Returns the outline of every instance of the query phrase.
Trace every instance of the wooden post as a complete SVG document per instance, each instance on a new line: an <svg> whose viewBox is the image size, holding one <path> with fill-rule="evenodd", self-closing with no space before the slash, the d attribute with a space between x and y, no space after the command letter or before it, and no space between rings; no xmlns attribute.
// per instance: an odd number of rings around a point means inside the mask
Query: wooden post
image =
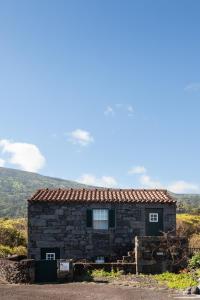
<svg viewBox="0 0 200 300"><path fill-rule="evenodd" d="M139 243L138 238L139 237L135 236L135 256L136 270L136 275L140 274L139 273Z"/></svg>

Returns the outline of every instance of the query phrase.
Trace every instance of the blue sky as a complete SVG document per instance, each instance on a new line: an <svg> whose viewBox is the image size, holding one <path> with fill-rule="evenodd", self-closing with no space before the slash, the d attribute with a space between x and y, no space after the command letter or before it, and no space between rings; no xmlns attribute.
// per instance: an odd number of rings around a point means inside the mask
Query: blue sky
<svg viewBox="0 0 200 300"><path fill-rule="evenodd" d="M115 0L57 1L17 1L1 0L0 6L0 165L83 182L91 184L120 187L165 187L177 192L200 192L200 141L199 137L200 127L199 115L200 107L200 38L199 1L155 1L119 1Z"/></svg>

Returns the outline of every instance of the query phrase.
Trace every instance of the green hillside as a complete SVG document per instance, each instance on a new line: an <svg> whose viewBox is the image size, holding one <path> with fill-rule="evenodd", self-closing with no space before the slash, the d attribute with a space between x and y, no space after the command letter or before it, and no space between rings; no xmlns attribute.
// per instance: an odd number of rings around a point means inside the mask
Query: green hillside
<svg viewBox="0 0 200 300"><path fill-rule="evenodd" d="M182 212L193 213L200 213L200 194L177 194L171 193L176 199L177 201L178 211Z"/></svg>
<svg viewBox="0 0 200 300"><path fill-rule="evenodd" d="M0 167L0 217L22 217L26 216L26 201L37 189L42 188L77 188L86 187L86 186L73 181L66 180L44 176L34 173L27 172L13 169L4 168ZM180 211L185 212L190 212L194 209L196 213L198 208L200 212L200 195L184 194L172 194L177 200Z"/></svg>
<svg viewBox="0 0 200 300"><path fill-rule="evenodd" d="M43 188L56 188L54 187L63 188L76 188L87 187L84 185L80 184L73 181L65 180L44 176L34 173L17 170L13 169L5 168L0 167L0 217L21 217L26 216L26 201L30 196L32 194L38 189Z"/></svg>

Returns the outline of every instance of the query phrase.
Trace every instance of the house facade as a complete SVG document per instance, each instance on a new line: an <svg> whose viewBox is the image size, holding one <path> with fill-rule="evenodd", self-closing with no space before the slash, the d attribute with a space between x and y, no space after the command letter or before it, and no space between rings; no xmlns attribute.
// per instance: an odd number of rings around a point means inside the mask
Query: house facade
<svg viewBox="0 0 200 300"><path fill-rule="evenodd" d="M28 201L28 256L37 260L44 259L48 260L66 258L96 260L113 260L127 254L127 252L133 250L133 243L135 236L153 236L162 235L163 232L169 232L175 235L176 225L176 201L170 196L166 190L145 190L123 189L61 189L53 190L43 189L36 192Z"/></svg>

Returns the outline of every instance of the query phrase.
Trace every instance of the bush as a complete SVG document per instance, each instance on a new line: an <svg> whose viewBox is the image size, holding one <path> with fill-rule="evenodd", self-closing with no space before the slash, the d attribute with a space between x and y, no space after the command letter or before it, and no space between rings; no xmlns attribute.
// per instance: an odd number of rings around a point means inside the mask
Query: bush
<svg viewBox="0 0 200 300"><path fill-rule="evenodd" d="M11 255L25 255L26 257L27 253L27 248L23 246L20 246L11 248L11 247L0 244L0 258L5 258Z"/></svg>
<svg viewBox="0 0 200 300"><path fill-rule="evenodd" d="M189 266L191 269L195 269L200 268L200 252L196 254L189 260Z"/></svg>
<svg viewBox="0 0 200 300"><path fill-rule="evenodd" d="M158 281L167 285L169 288L184 289L188 287L194 286L198 284L198 282L190 273L186 273L176 274L168 272L165 272L165 273L158 275L154 275L153 277Z"/></svg>
<svg viewBox="0 0 200 300"><path fill-rule="evenodd" d="M200 248L200 234L193 234L189 239L189 247L192 248Z"/></svg>
<svg viewBox="0 0 200 300"><path fill-rule="evenodd" d="M114 278L119 277L122 273L120 271L116 271L112 269L110 272L106 271L103 269L95 269L97 270L93 270L91 273L91 276L94 277L107 277Z"/></svg>
<svg viewBox="0 0 200 300"><path fill-rule="evenodd" d="M4 258L12 254L12 250L9 246L1 245L0 243L0 258Z"/></svg>
<svg viewBox="0 0 200 300"><path fill-rule="evenodd" d="M26 246L26 223L24 219L0 219L0 244L2 244L8 246L12 248L21 245Z"/></svg>
<svg viewBox="0 0 200 300"><path fill-rule="evenodd" d="M17 246L19 247L14 247L12 250L12 254L15 255L23 255L27 256L27 248L23 246Z"/></svg>
<svg viewBox="0 0 200 300"><path fill-rule="evenodd" d="M200 215L181 214L180 214L177 214L177 234L181 236L185 236L188 237L192 236L194 234L198 234L200 231Z"/></svg>

